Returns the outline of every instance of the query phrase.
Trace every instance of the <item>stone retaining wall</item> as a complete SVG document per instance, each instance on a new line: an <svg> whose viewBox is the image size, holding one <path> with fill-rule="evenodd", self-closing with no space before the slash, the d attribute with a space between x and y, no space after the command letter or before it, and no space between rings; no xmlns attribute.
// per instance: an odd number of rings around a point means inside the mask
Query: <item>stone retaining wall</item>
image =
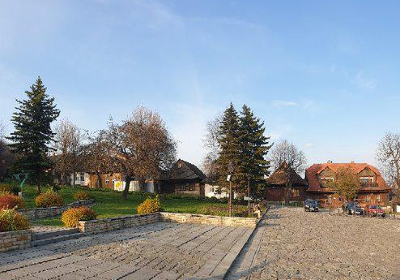
<svg viewBox="0 0 400 280"><path fill-rule="evenodd" d="M131 215L112 218L95 220L85 221L79 221L78 227L81 232L93 234L109 231L132 227L137 226L153 223L161 221L159 212L154 214L136 215Z"/></svg>
<svg viewBox="0 0 400 280"><path fill-rule="evenodd" d="M81 200L77 201L64 205L60 207L37 208L29 209L21 209L17 211L28 217L29 220L35 220L49 217L53 217L61 215L64 211L68 209L73 207L77 207L86 205L90 205L94 203L93 199L89 200Z"/></svg>
<svg viewBox="0 0 400 280"><path fill-rule="evenodd" d="M32 238L32 231L30 230L20 230L22 231L18 231L2 232L0 234L0 252L4 252L13 250L22 249L30 247L30 243Z"/></svg>
<svg viewBox="0 0 400 280"><path fill-rule="evenodd" d="M158 213L139 215L131 215L105 219L85 221L80 221L78 227L81 232L93 234L137 226L158 222L171 222L186 223L203 224L221 226L244 227L255 228L258 220L255 218L227 217L212 216L208 215L174 213L162 212Z"/></svg>
<svg viewBox="0 0 400 280"><path fill-rule="evenodd" d="M257 224L257 218L231 217L226 217L196 214L176 213L160 212L163 221L170 222L187 223L202 224L222 226L243 227L255 228Z"/></svg>

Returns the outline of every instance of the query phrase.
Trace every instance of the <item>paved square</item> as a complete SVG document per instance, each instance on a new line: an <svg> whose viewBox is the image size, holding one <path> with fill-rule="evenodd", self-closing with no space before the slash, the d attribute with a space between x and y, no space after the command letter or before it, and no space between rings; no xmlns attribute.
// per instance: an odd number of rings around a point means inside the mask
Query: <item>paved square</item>
<svg viewBox="0 0 400 280"><path fill-rule="evenodd" d="M226 279L244 279L248 280L263 279L331 279L396 280L400 279L400 219L362 217L358 216L336 215L327 212L309 213L300 208L284 208L270 210L250 241L245 247L234 264Z"/></svg>
<svg viewBox="0 0 400 280"><path fill-rule="evenodd" d="M201 225L170 223L156 223L143 226L105 233L28 249L0 254L0 280L15 279L203 279L222 278L237 255L252 233L252 229Z"/></svg>

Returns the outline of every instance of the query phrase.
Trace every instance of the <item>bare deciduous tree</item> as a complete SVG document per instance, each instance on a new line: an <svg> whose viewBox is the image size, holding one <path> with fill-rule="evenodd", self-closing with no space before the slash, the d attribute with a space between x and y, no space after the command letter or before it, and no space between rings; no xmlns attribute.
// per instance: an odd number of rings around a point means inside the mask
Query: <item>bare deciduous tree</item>
<svg viewBox="0 0 400 280"><path fill-rule="evenodd" d="M57 125L55 130L56 134L55 141L55 147L56 151L55 160L55 168L56 172L60 175L61 180L64 184L69 182L68 178L73 172L73 180L72 184L75 185L75 174L80 168L79 154L81 147L82 143L82 134L79 128L68 120L69 119L65 119L60 121Z"/></svg>
<svg viewBox="0 0 400 280"><path fill-rule="evenodd" d="M96 174L98 185L99 188L103 188L101 174L108 173L116 171L116 168L112 164L110 153L111 148L108 146L110 145L107 139L107 134L105 131L101 131L96 134L88 135L88 144L84 145L82 151L82 159L84 163L83 165L86 171Z"/></svg>
<svg viewBox="0 0 400 280"><path fill-rule="evenodd" d="M0 122L0 140L4 139L5 135L5 125L3 121L1 119Z"/></svg>
<svg viewBox="0 0 400 280"><path fill-rule="evenodd" d="M151 178L155 179L160 177L162 171L169 169L175 160L176 150L176 145L159 114L143 107L138 107L131 116L120 125L116 124L111 121L107 133L107 139L110 149L110 154L113 159L115 164L119 166L125 177L125 188L123 192L123 197L126 198L129 190L130 183L134 178L139 181L139 185L142 187L144 182L147 178Z"/></svg>
<svg viewBox="0 0 400 280"><path fill-rule="evenodd" d="M273 146L270 152L269 156L273 169L276 170L282 163L286 162L290 168L294 170L298 173L303 173L305 169L307 161L305 156L303 152L297 148L294 144L285 139L284 139Z"/></svg>
<svg viewBox="0 0 400 280"><path fill-rule="evenodd" d="M206 135L203 141L204 146L207 150L207 153L203 161L202 166L203 170L206 174L208 183L212 185L216 183L218 179L218 171L216 162L219 156L220 150L220 146L218 140L220 136L220 128L223 116L220 114L213 119L206 123Z"/></svg>
<svg viewBox="0 0 400 280"><path fill-rule="evenodd" d="M388 183L398 189L400 186L400 134L390 132L385 134L385 135L380 142L376 153L376 157L379 162L384 175Z"/></svg>

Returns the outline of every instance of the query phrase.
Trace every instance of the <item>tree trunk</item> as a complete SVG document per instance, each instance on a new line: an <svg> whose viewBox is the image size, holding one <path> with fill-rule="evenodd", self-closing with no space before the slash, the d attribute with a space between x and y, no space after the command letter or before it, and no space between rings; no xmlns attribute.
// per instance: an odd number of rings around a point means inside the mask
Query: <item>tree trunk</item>
<svg viewBox="0 0 400 280"><path fill-rule="evenodd" d="M98 186L101 190L102 188L102 182L101 173L97 172L96 172L98 182Z"/></svg>
<svg viewBox="0 0 400 280"><path fill-rule="evenodd" d="M143 179L139 179L138 182L139 186L139 190L142 191L144 191L144 186L145 180Z"/></svg>
<svg viewBox="0 0 400 280"><path fill-rule="evenodd" d="M73 186L75 186L76 178L76 172L73 172Z"/></svg>
<svg viewBox="0 0 400 280"><path fill-rule="evenodd" d="M128 193L130 185L131 180L131 176L127 176L125 180L126 184L122 194L123 199L126 200L127 198Z"/></svg>

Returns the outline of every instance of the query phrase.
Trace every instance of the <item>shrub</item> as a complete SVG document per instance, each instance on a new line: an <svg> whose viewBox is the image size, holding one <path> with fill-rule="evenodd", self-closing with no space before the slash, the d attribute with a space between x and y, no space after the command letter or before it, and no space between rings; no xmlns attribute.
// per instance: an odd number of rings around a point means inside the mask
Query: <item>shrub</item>
<svg viewBox="0 0 400 280"><path fill-rule="evenodd" d="M86 206L82 206L82 207L71 208L67 210L62 214L62 218L61 219L65 226L70 227L77 227L79 221L86 221L96 219L97 215L93 210Z"/></svg>
<svg viewBox="0 0 400 280"><path fill-rule="evenodd" d="M74 199L77 200L88 200L92 198L88 192L86 191L80 190L82 191L77 191L73 196Z"/></svg>
<svg viewBox="0 0 400 280"><path fill-rule="evenodd" d="M0 193L10 193L16 195L20 192L20 187L15 183L0 183Z"/></svg>
<svg viewBox="0 0 400 280"><path fill-rule="evenodd" d="M16 207L17 208L23 208L24 206L24 202L22 198L16 195L14 195L10 193L2 193L4 194L0 194L0 209L12 209Z"/></svg>
<svg viewBox="0 0 400 280"><path fill-rule="evenodd" d="M63 199L61 195L57 193L50 189L51 190L46 191L46 192L39 195L35 198L35 202L37 207L42 207L44 208L56 206L62 206L63 204Z"/></svg>
<svg viewBox="0 0 400 280"><path fill-rule="evenodd" d="M152 198L148 197L145 201L138 205L137 209L137 213L140 214L147 214L151 213L160 212L161 211L161 207L160 202L158 194L155 198Z"/></svg>
<svg viewBox="0 0 400 280"><path fill-rule="evenodd" d="M14 209L9 209L5 210L0 210L0 232L11 231L21 230L25 230L29 228L30 227L28 218L23 215L19 213Z"/></svg>

